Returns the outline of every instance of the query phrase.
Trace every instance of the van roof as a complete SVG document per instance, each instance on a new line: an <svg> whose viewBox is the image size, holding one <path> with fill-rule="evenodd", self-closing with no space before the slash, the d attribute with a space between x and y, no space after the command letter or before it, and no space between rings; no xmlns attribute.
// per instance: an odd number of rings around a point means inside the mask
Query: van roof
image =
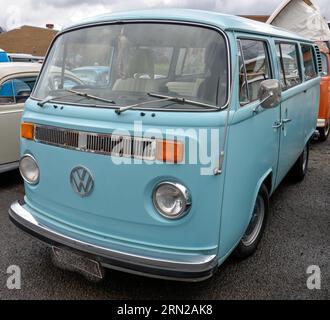
<svg viewBox="0 0 330 320"><path fill-rule="evenodd" d="M236 16L201 10L187 9L150 9L146 10L136 10L124 12L107 14L91 18L84 20L79 23L63 29L63 32L84 26L115 21L123 21L150 20L179 21L206 24L220 28L225 31L232 31L245 32L257 34L270 35L276 37L311 42L311 41L307 39L286 30L263 23Z"/></svg>

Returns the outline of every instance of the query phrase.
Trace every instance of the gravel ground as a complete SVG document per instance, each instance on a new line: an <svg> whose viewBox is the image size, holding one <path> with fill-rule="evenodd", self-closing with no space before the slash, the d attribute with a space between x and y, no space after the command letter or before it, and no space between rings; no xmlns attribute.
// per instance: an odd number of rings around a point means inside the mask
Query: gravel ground
<svg viewBox="0 0 330 320"><path fill-rule="evenodd" d="M103 282L97 284L86 281L82 276L55 268L52 264L45 246L21 232L9 222L7 211L12 202L23 197L23 185L17 171L0 175L0 299L201 299L330 299L330 140L324 144L314 142L312 146L309 173L303 183L294 185L286 179L271 198L270 217L266 232L258 251L254 256L240 263L231 258L222 266L214 277L201 284L180 283L151 279L110 271ZM11 264L20 266L22 273L22 290L8 290L6 286L7 277L6 270ZM306 272L309 265L318 265L322 273L321 290L308 290L306 284L308 276Z"/></svg>

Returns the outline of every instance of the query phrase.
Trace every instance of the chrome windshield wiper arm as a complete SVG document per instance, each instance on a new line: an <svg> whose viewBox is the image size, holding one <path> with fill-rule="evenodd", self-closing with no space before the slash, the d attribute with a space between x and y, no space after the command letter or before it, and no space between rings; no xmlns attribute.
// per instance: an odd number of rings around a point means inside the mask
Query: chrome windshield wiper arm
<svg viewBox="0 0 330 320"><path fill-rule="evenodd" d="M116 104L116 102L111 100L105 99L95 96L85 93L69 89L63 91L68 92L71 94L59 96L49 96L47 97L43 100L37 103L38 106L43 107L46 103L59 99L67 97L74 95L82 96L83 97L96 100L107 103Z"/></svg>
<svg viewBox="0 0 330 320"><path fill-rule="evenodd" d="M120 107L115 110L115 113L119 115L124 112L128 110L129 110L140 107L145 105L152 104L160 101L159 100L158 98L157 100L155 100L143 102L140 103L127 106ZM172 97L171 99L163 99L163 101L172 101Z"/></svg>
<svg viewBox="0 0 330 320"><path fill-rule="evenodd" d="M210 109L218 110L220 109L215 106L203 103L196 101L189 100L181 97L167 96L154 93L148 93L148 96L158 98L158 100L149 101L136 104L119 108L114 111L119 115L124 112L131 109L137 108L144 105L151 104L159 101L160 98L163 101L170 101L175 102L181 104L187 104L199 106Z"/></svg>
<svg viewBox="0 0 330 320"><path fill-rule="evenodd" d="M149 93L147 94L151 97L155 97L161 99L167 100L183 104L188 104L202 107L210 109L219 110L219 108L213 105L208 104L180 97L177 97L162 95L154 93Z"/></svg>
<svg viewBox="0 0 330 320"><path fill-rule="evenodd" d="M92 99L103 102L112 104L116 104L116 102L112 100L106 99L96 96L86 93L77 91L70 89L66 90L66 91L77 95L80 96L87 98Z"/></svg>
<svg viewBox="0 0 330 320"><path fill-rule="evenodd" d="M38 102L37 105L41 107L42 107L47 103L51 102L55 100L67 97L72 96L72 92L70 95L54 96L48 96L44 99L43 100Z"/></svg>

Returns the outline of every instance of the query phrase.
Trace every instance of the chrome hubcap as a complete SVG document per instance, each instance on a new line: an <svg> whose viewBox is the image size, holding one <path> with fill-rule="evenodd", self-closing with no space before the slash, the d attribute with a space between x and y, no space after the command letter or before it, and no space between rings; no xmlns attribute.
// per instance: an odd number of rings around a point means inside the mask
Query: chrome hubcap
<svg viewBox="0 0 330 320"><path fill-rule="evenodd" d="M262 227L265 215L265 204L263 199L259 194L250 223L242 240L242 242L245 246L249 246L251 245L255 242L258 237Z"/></svg>

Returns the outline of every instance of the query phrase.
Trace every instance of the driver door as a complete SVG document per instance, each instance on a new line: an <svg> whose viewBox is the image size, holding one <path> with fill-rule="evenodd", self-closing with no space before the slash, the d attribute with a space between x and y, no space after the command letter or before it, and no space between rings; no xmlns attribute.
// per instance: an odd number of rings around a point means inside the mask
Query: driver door
<svg viewBox="0 0 330 320"><path fill-rule="evenodd" d="M30 95L35 83L37 76L35 75L31 76L18 77L7 80L0 85L0 149L1 147L0 156L0 165L9 164L19 161L19 150L20 128L20 122L24 104Z"/></svg>

